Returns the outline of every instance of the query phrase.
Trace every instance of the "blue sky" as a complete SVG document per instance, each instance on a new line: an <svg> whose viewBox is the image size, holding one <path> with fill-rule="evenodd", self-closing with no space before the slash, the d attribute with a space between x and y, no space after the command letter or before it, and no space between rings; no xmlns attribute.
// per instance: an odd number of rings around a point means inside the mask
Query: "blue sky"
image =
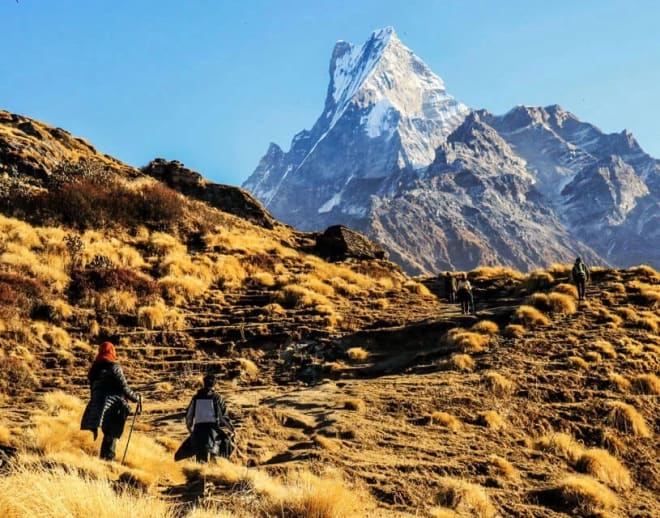
<svg viewBox="0 0 660 518"><path fill-rule="evenodd" d="M517 104L545 105L557 103L607 132L632 131L646 151L660 159L660 2L649 0L514 1L406 0L18 0L0 0L2 47L0 54L0 107L59 126L92 142L98 149L139 167L155 157L179 160L217 182L237 185L247 179L272 140L287 150L294 133L311 127L321 112L328 82L328 64L334 44L340 38L360 45L374 29L392 24L402 40L445 80L448 92L469 106L502 114Z"/></svg>

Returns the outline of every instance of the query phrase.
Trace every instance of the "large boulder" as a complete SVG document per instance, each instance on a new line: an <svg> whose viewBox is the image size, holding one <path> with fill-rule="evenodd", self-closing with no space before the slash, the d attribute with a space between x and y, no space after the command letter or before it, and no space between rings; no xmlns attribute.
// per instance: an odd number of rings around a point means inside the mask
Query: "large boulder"
<svg viewBox="0 0 660 518"><path fill-rule="evenodd" d="M164 183L173 189L185 195L205 202L223 211L243 218L263 227L270 229L274 228L276 221L257 199L248 192L237 187L214 183L207 180L199 173L186 167L179 161L168 161L158 157L143 168L142 172Z"/></svg>
<svg viewBox="0 0 660 518"><path fill-rule="evenodd" d="M326 229L325 232L319 235L316 240L315 253L324 258L331 260L341 260L350 258L361 259L383 259L387 258L387 252L378 244L370 240L365 236L342 225L334 225Z"/></svg>

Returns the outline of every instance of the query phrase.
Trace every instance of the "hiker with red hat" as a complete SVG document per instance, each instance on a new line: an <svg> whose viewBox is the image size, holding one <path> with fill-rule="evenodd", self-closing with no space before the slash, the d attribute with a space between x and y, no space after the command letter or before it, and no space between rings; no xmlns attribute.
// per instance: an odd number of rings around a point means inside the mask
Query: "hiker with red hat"
<svg viewBox="0 0 660 518"><path fill-rule="evenodd" d="M113 344L106 341L99 346L97 354L88 374L91 392L90 400L83 414L81 424L81 430L91 430L96 441L99 426L103 433L103 438L100 453L100 458L113 461L115 459L117 441L122 435L125 423L131 411L126 399L139 404L136 413L141 410L141 396L130 389L121 367L117 361L116 351Z"/></svg>

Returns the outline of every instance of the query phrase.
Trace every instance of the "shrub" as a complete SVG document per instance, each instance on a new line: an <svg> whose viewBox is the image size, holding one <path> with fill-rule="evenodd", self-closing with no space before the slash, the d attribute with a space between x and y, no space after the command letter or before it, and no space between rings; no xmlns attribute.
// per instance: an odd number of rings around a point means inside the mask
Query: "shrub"
<svg viewBox="0 0 660 518"><path fill-rule="evenodd" d="M495 431L500 430L504 428L506 424L504 420L501 415L496 412L497 411L489 411L481 412L478 417L478 423L490 429Z"/></svg>
<svg viewBox="0 0 660 518"><path fill-rule="evenodd" d="M544 436L534 441L533 446L537 450L550 452L574 464L582 455L585 450L583 446L579 443L570 435L566 433L553 433Z"/></svg>
<svg viewBox="0 0 660 518"><path fill-rule="evenodd" d="M453 431L457 431L461 429L462 425L459 419L452 415L446 412L436 411L430 414L429 419L431 423L439 425L449 429Z"/></svg>
<svg viewBox="0 0 660 518"><path fill-rule="evenodd" d="M355 361L362 361L366 360L369 356L369 352L363 348L359 347L354 347L347 350L346 353L349 359Z"/></svg>
<svg viewBox="0 0 660 518"><path fill-rule="evenodd" d="M562 501L575 510L581 516L594 516L598 515L603 516L603 511L617 508L619 504L617 497L612 491L589 476L580 475L566 477L555 489Z"/></svg>
<svg viewBox="0 0 660 518"><path fill-rule="evenodd" d="M652 395L660 395L660 378L654 374L645 374L641 375L638 375L632 378L632 386L634 391L639 394Z"/></svg>
<svg viewBox="0 0 660 518"><path fill-rule="evenodd" d="M515 324L510 324L505 327L504 331L504 335L509 337L516 338L522 338L525 333L525 329L523 326Z"/></svg>
<svg viewBox="0 0 660 518"><path fill-rule="evenodd" d="M462 328L454 328L445 335L445 342L451 347L456 348L465 353L474 353L483 351L490 339L489 335L467 331Z"/></svg>
<svg viewBox="0 0 660 518"><path fill-rule="evenodd" d="M483 375L483 380L489 391L498 397L504 397L510 395L515 388L515 383L497 372L488 372Z"/></svg>
<svg viewBox="0 0 660 518"><path fill-rule="evenodd" d="M459 479L444 477L439 480L440 491L437 497L437 503L443 507L449 508L455 511L461 516L477 516L481 518L495 518L498 514L496 509L490 501L485 491L481 486Z"/></svg>
<svg viewBox="0 0 660 518"><path fill-rule="evenodd" d="M552 312L558 314L569 315L574 314L577 310L575 299L568 295L561 293L555 292L551 292L548 297L549 297L550 307Z"/></svg>
<svg viewBox="0 0 660 518"><path fill-rule="evenodd" d="M577 300L578 296L577 288L573 284L561 283L554 287L555 292L564 294L569 296Z"/></svg>
<svg viewBox="0 0 660 518"><path fill-rule="evenodd" d="M607 420L610 425L622 432L627 433L631 433L636 436L647 438L653 436L644 419L633 406L619 401L614 401L609 404L610 409Z"/></svg>
<svg viewBox="0 0 660 518"><path fill-rule="evenodd" d="M527 305L521 305L516 311L514 318L525 326L529 327L546 326L550 324L550 320L535 308Z"/></svg>
<svg viewBox="0 0 660 518"><path fill-rule="evenodd" d="M81 270L76 270L72 272L69 288L69 296L76 300L80 300L89 297L92 292L103 292L112 289L131 292L135 294L139 297L147 297L158 293L158 284L149 277L145 275L128 268L119 268L113 267L107 268L103 267L101 268L92 268Z"/></svg>
<svg viewBox="0 0 660 518"><path fill-rule="evenodd" d="M6 316L12 315L27 316L31 314L35 309L43 304L46 289L41 283L20 274L5 272L0 272L0 317L3 313Z"/></svg>
<svg viewBox="0 0 660 518"><path fill-rule="evenodd" d="M632 487L632 480L628 471L618 460L605 450L601 449L589 449L581 455L576 464L576 468L580 471L593 476L597 479L613 489L620 491L626 490Z"/></svg>
<svg viewBox="0 0 660 518"><path fill-rule="evenodd" d="M428 288L422 284L418 282L410 280L404 283L403 287L408 291L414 294L427 297L432 295Z"/></svg>
<svg viewBox="0 0 660 518"><path fill-rule="evenodd" d="M24 359L12 356L4 357L0 355L0 391L13 396L15 395L29 393L39 386L39 382L28 363Z"/></svg>
<svg viewBox="0 0 660 518"><path fill-rule="evenodd" d="M525 289L529 292L535 292L535 291L548 289L554 281L554 277L550 273L543 271L538 270L530 273L527 277L524 282Z"/></svg>
<svg viewBox="0 0 660 518"><path fill-rule="evenodd" d="M452 354L449 361L449 365L453 368L460 371L472 371L475 367L475 363L471 356L467 354Z"/></svg>
<svg viewBox="0 0 660 518"><path fill-rule="evenodd" d="M604 355L608 357L613 359L617 357L617 353L611 343L605 340L598 339L591 343L592 347L598 350Z"/></svg>
<svg viewBox="0 0 660 518"><path fill-rule="evenodd" d="M499 326L494 322L487 320L483 320L471 326L470 330L477 333L492 335L496 334L499 330Z"/></svg>
<svg viewBox="0 0 660 518"><path fill-rule="evenodd" d="M363 414L366 410L366 405L364 401L356 398L351 398L353 399L348 399L343 402L343 408L349 410L356 411Z"/></svg>
<svg viewBox="0 0 660 518"><path fill-rule="evenodd" d="M183 217L184 213L184 205L182 197L173 190L158 182L141 186L135 194L135 208L137 219L133 221L139 221L152 228L161 229L166 229L174 227Z"/></svg>

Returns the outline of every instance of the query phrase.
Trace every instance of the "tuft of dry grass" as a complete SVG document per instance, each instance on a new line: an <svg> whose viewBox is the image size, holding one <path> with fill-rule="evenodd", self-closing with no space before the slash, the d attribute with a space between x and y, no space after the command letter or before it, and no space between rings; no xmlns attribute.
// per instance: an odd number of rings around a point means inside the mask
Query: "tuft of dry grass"
<svg viewBox="0 0 660 518"><path fill-rule="evenodd" d="M250 280L260 286L269 288L275 286L276 282L274 277L271 273L265 272L257 272L250 277Z"/></svg>
<svg viewBox="0 0 660 518"><path fill-rule="evenodd" d="M470 331L482 334L493 335L499 333L499 327L496 323L489 320L482 320L470 327Z"/></svg>
<svg viewBox="0 0 660 518"><path fill-rule="evenodd" d="M631 383L625 376L613 372L608 374L608 379L619 391L623 392L627 392L631 387Z"/></svg>
<svg viewBox="0 0 660 518"><path fill-rule="evenodd" d="M515 338L520 338L524 337L525 333L525 327L521 325L515 324L510 324L505 327L503 334L508 337Z"/></svg>
<svg viewBox="0 0 660 518"><path fill-rule="evenodd" d="M579 471L591 475L611 488L618 491L624 491L630 489L633 484L631 477L627 469L614 457L607 451L603 449L589 449L583 453L577 461L576 467Z"/></svg>
<svg viewBox="0 0 660 518"><path fill-rule="evenodd" d="M449 365L456 370L463 371L472 371L475 367L475 363L471 356L467 354L452 354L449 360Z"/></svg>
<svg viewBox="0 0 660 518"><path fill-rule="evenodd" d="M489 457L489 473L494 476L498 476L503 477L507 479L513 479L518 478L519 473L517 469L507 460L497 455L494 454Z"/></svg>
<svg viewBox="0 0 660 518"><path fill-rule="evenodd" d="M529 292L535 292L535 291L548 289L554 282L554 278L552 274L548 272L540 270L531 272L524 280L524 285L525 289Z"/></svg>
<svg viewBox="0 0 660 518"><path fill-rule="evenodd" d="M581 457L585 450L583 446L573 438L570 434L560 432L546 435L536 439L533 443L534 448L541 451L546 451L556 455L564 459L573 464Z"/></svg>
<svg viewBox="0 0 660 518"><path fill-rule="evenodd" d="M602 357L600 353L595 351L589 351L584 354L584 359L589 362L594 363L599 363L602 361Z"/></svg>
<svg viewBox="0 0 660 518"><path fill-rule="evenodd" d="M453 431L457 431L462 428L462 424L460 420L456 417L446 412L440 411L435 411L430 414L429 419L430 423L436 424L449 429Z"/></svg>
<svg viewBox="0 0 660 518"><path fill-rule="evenodd" d="M522 305L516 311L514 318L519 322L526 327L534 328L538 326L546 326L550 324L549 318L532 306Z"/></svg>
<svg viewBox="0 0 660 518"><path fill-rule="evenodd" d="M565 283L561 283L554 287L554 291L560 293L567 295L577 300L578 296L577 288L572 284Z"/></svg>
<svg viewBox="0 0 660 518"><path fill-rule="evenodd" d="M518 281L523 279L524 275L520 272L509 267L495 266L481 266L470 272L468 275L471 280L482 282L489 281L497 279L512 280Z"/></svg>
<svg viewBox="0 0 660 518"><path fill-rule="evenodd" d="M351 398L343 401L343 408L347 410L355 411L363 414L366 410L366 403L361 399L355 398Z"/></svg>
<svg viewBox="0 0 660 518"><path fill-rule="evenodd" d="M605 340L598 339L590 344L593 348L597 349L600 353L609 358L613 359L617 358L617 353L611 343Z"/></svg>
<svg viewBox="0 0 660 518"><path fill-rule="evenodd" d="M491 393L497 397L505 397L511 395L515 388L515 383L498 372L491 371L483 374L483 382Z"/></svg>
<svg viewBox="0 0 660 518"><path fill-rule="evenodd" d="M615 509L620 505L615 494L605 486L593 479L592 477L583 475L575 475L573 476L568 476L557 485L556 490L564 502L582 516L602 516L603 511Z"/></svg>
<svg viewBox="0 0 660 518"><path fill-rule="evenodd" d="M650 373L651 374L645 374L634 376L631 381L633 390L636 394L653 395L660 395L660 378L654 374Z"/></svg>
<svg viewBox="0 0 660 518"><path fill-rule="evenodd" d="M239 358L239 361L242 373L243 373L250 379L257 379L259 373L259 369L255 363L252 360L244 358Z"/></svg>
<svg viewBox="0 0 660 518"><path fill-rule="evenodd" d="M458 478L443 477L438 482L440 490L437 496L437 502L440 506L451 509L461 516L472 516L482 518L494 518L498 516L498 512L489 499L483 487Z"/></svg>
<svg viewBox="0 0 660 518"><path fill-rule="evenodd" d="M575 298L567 294L556 292L551 292L548 296L551 310L553 313L567 315L573 314L578 310L575 302Z"/></svg>
<svg viewBox="0 0 660 518"><path fill-rule="evenodd" d="M581 357L577 356L571 356L567 358L567 362L568 366L577 369L587 371L590 369L589 363Z"/></svg>
<svg viewBox="0 0 660 518"><path fill-rule="evenodd" d="M323 436L323 435L318 434L313 436L313 440L319 447L323 449L331 452L338 451L341 446L337 440Z"/></svg>
<svg viewBox="0 0 660 518"><path fill-rule="evenodd" d="M368 351L361 347L352 347L346 351L348 358L353 361L363 361L367 359L370 355Z"/></svg>
<svg viewBox="0 0 660 518"><path fill-rule="evenodd" d="M624 433L630 433L635 436L648 438L652 436L652 433L643 417L633 406L623 402L618 401L614 401L609 404L610 411L606 419L609 425Z"/></svg>
<svg viewBox="0 0 660 518"><path fill-rule="evenodd" d="M447 333L444 338L446 344L449 346L457 349L464 353L474 353L483 351L490 340L490 335L468 331L462 328L454 328Z"/></svg>
<svg viewBox="0 0 660 518"><path fill-rule="evenodd" d="M495 431L500 430L506 427L506 423L502 416L497 412L492 410L481 412L478 416L478 423L483 426Z"/></svg>
<svg viewBox="0 0 660 518"><path fill-rule="evenodd" d="M403 284L403 288L412 293L425 297L432 297L433 295L426 286L418 282L410 280Z"/></svg>

